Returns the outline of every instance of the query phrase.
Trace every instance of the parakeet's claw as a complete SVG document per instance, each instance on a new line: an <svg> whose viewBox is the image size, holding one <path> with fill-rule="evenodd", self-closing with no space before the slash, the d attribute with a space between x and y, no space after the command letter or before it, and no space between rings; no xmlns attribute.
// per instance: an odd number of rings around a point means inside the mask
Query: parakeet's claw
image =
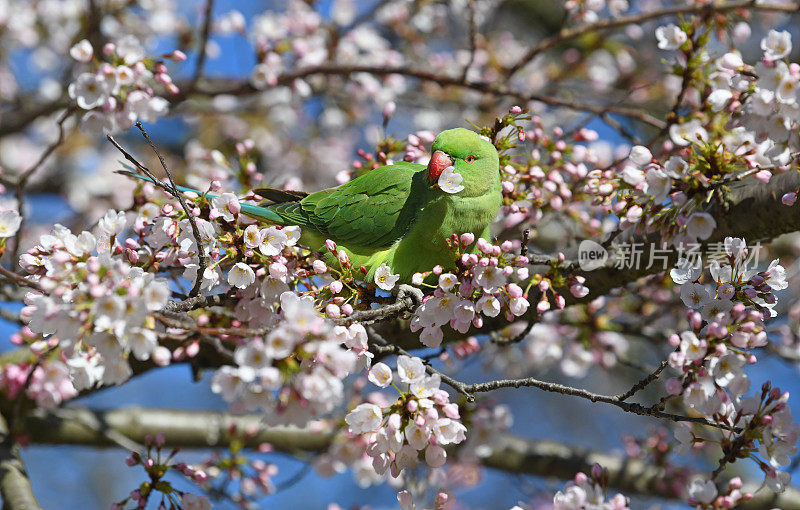
<svg viewBox="0 0 800 510"><path fill-rule="evenodd" d="M410 285L404 284L400 284L398 287L397 299L400 301L406 297L410 297L414 303L415 308L420 306L423 302L424 294L421 289Z"/></svg>

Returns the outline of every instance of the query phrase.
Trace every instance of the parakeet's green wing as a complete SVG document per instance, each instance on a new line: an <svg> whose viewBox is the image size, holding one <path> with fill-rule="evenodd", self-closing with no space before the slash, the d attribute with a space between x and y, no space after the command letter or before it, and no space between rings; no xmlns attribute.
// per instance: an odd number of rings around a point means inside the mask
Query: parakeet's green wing
<svg viewBox="0 0 800 510"><path fill-rule="evenodd" d="M423 165L399 162L392 165L377 168L358 178L338 187L313 193L298 202L271 204L263 206L276 213L288 224L293 224L320 232L339 242L353 243L365 247L381 247L390 245L405 234L413 223L429 192Z"/></svg>

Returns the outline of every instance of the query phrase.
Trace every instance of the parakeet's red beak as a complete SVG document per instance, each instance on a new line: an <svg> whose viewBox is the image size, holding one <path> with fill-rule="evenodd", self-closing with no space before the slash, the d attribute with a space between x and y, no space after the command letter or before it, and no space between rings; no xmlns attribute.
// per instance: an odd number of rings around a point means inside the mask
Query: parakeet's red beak
<svg viewBox="0 0 800 510"><path fill-rule="evenodd" d="M436 182L438 179L440 174L448 167L452 165L452 161L448 156L448 155L441 151L435 151L430 160L428 167L429 182Z"/></svg>

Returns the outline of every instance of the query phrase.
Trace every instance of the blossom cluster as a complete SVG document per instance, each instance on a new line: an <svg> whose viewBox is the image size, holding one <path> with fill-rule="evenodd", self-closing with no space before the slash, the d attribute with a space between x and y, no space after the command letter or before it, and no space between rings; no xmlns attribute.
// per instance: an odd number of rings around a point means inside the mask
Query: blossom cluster
<svg viewBox="0 0 800 510"><path fill-rule="evenodd" d="M698 205L696 201L688 200L687 193L681 190L678 185L685 188L683 181L689 180L690 165L683 157L675 155L669 158L663 165L653 157L650 150L638 144L632 148L624 166L620 172L615 169L590 171L584 191L597 197L594 203L605 206L607 212L615 214L620 218L619 229L647 225L659 227L665 239L670 239L675 246L694 243L709 238L716 227L716 222L710 214L697 211ZM684 142L676 145L686 145L688 140L706 139L707 135L698 122L682 124L682 133L674 134L675 140ZM661 207L667 199L672 207L666 208ZM695 128L689 132L690 124Z"/></svg>
<svg viewBox="0 0 800 510"><path fill-rule="evenodd" d="M503 432L507 432L513 421L510 409L504 405L498 404L492 405L481 402L476 407L463 410L461 421L469 430L469 434L456 451L456 456L450 459L441 470L428 470L427 480L428 486L437 488L475 485L475 473L480 470L479 460L491 456L496 449ZM363 488L376 484L386 482L393 486L402 486L406 479L402 472L396 479L387 473L379 474L373 465L373 458L368 452L368 448L374 439L368 434L353 434L346 428L338 433L325 453L316 457L314 463L315 471L322 476L328 477L350 469L358 485ZM372 393L367 396L368 403L375 404L383 410L392 406L381 393Z"/></svg>
<svg viewBox="0 0 800 510"><path fill-rule="evenodd" d="M70 50L71 57L78 62L90 66L90 70L82 72L68 87L69 96L84 113L81 119L81 129L94 134L112 133L131 128L138 120L151 123L168 112L169 101L155 94L154 87L160 86L170 94L176 94L180 91L173 82L162 60L147 56L141 43L134 35L128 35L115 42L106 43L101 50L96 50L86 38L74 45ZM177 50L163 57L178 61L185 60L186 56Z"/></svg>
<svg viewBox="0 0 800 510"><path fill-rule="evenodd" d="M762 181L768 181L774 167L778 171L785 171L800 147L797 134L800 129L800 66L796 63L787 63L786 59L792 51L791 33L785 31L770 30L760 43L763 54L762 60L754 66L746 65L738 53L732 52L725 54L715 62L717 71L711 75L713 89L708 98L713 111L731 112L731 120L726 128L729 132L724 141L731 151L742 154L750 167L761 170L754 175Z"/></svg>
<svg viewBox="0 0 800 510"><path fill-rule="evenodd" d="M411 325L411 331L421 330L420 341L428 347L439 347L443 338L442 326L448 324L455 330L465 334L472 325L480 329L483 323L483 317L497 317L504 309L508 320L523 315L529 308L526 291L517 284L509 281L513 275L521 282L529 278L528 258L513 252L514 243L507 241L495 246L481 237L476 242L474 234L466 233L447 240L457 259L458 268L457 273L445 272L441 266L437 266L429 273L415 275L413 281L420 285L432 275L438 279L433 295L427 297L415 312ZM541 303L547 302L545 297Z"/></svg>
<svg viewBox="0 0 800 510"><path fill-rule="evenodd" d="M289 284L296 278L294 263L282 252L295 246L301 234L298 227L260 227L241 213L241 203L237 195L227 192L209 197L187 192L187 197L192 203L190 219L176 201L168 201L160 207L151 198L140 206L132 228L139 238L126 240L126 255L132 263L142 264L156 262L161 266L182 269L182 276L192 284L196 281L200 267L200 253L207 257L208 262L200 276L200 289L206 291L216 290L223 285L239 290L236 319L254 326L264 326L271 322L279 296L290 289ZM153 187L147 183L141 191L150 194L145 188ZM214 181L211 188L219 188L219 183Z"/></svg>
<svg viewBox="0 0 800 510"><path fill-rule="evenodd" d="M77 392L71 380L69 368L61 360L42 360L39 364L33 365L27 363L19 364L12 363L5 365L0 373L0 388L9 400L16 398L20 391L24 391L25 396L34 401L37 406L47 409L54 408L64 402L77 396Z"/></svg>
<svg viewBox="0 0 800 510"><path fill-rule="evenodd" d="M123 256L124 248L116 238L126 226L125 213L111 210L100 220L96 235L86 230L77 235L61 225L55 225L51 234L42 236L38 244L20 257L20 265L30 274L29 279L42 290L27 293L21 316L28 324L21 334L23 339L49 338L35 341L32 347L44 350L36 344L42 342L59 347L65 357L71 379L76 389L81 390L100 384L120 384L130 377L129 355L140 360L154 359L159 364L169 364L170 352L158 344L151 313L161 309L169 301L170 291L167 281L130 264Z"/></svg>
<svg viewBox="0 0 800 510"><path fill-rule="evenodd" d="M669 364L681 374L667 380L667 391L673 395L682 395L684 404L711 420L728 426L741 428L743 432L732 435L723 435L722 442L726 448L737 448L737 455L753 457L765 474L765 483L776 492L782 492L790 474L778 470L789 462L789 455L796 451L795 444L800 436L800 428L792 420L791 413L786 403L790 394L765 384L760 393L746 398L751 382L742 368L747 364L756 362L756 357L749 350L767 344L764 317L773 314L776 301L774 291L788 287L784 268L775 260L763 271L743 269L748 250L743 239L727 237L724 242L727 260L711 261L711 285L700 283L702 269L687 259L681 259L671 274L674 281L681 286L681 298L689 309L688 318L692 329L670 336L670 344L677 349L669 356ZM675 434L684 452L697 440L691 430L679 426ZM759 461L756 452L763 458Z"/></svg>
<svg viewBox="0 0 800 510"><path fill-rule="evenodd" d="M245 448L246 443L256 435L259 429L255 426L242 430L232 423L225 432L228 443L227 450L215 451L201 463L199 469L206 477L200 480L193 478L207 493L224 494L226 498L237 502L241 508L251 508L257 500L276 491L273 479L278 472L278 466L261 458L261 454L270 454L274 448L268 443L261 443L252 453Z"/></svg>
<svg viewBox="0 0 800 510"><path fill-rule="evenodd" d="M373 403L365 402L352 409L345 418L350 433L364 436L367 440L366 453L371 457L374 470L381 475L389 471L393 477L399 476L402 470L415 467L418 463L418 456L424 451L425 462L432 468L444 466L447 456L443 446L460 443L466 439L466 427L461 423L458 405L450 402L447 392L439 388L441 381L439 374L426 375L424 363L419 358L402 355L397 358L396 382L394 372L384 363L376 363L369 372L369 380L374 384L383 388L393 384L400 394L396 402L385 408ZM400 384L407 390L400 389Z"/></svg>
<svg viewBox="0 0 800 510"><path fill-rule="evenodd" d="M728 483L728 487L724 494L720 494L716 485L713 481L701 476L694 476L687 486L687 496L688 503L700 509L706 509L711 510L735 508L741 503L745 503L754 497L753 493L742 491L742 482L741 478L737 477L732 478Z"/></svg>
<svg viewBox="0 0 800 510"><path fill-rule="evenodd" d="M145 508L151 500L160 497L160 507L182 508L188 510L211 510L212 506L208 498L179 490L174 487L170 481L162 479L169 472L174 471L198 483L206 482L207 476L203 470L174 460L179 450L175 448L168 453L164 451L165 439L164 434L159 434L154 438L148 435L145 439L145 451L141 453L132 452L126 460L128 467L142 466L150 481L143 482L125 498L111 505L111 510L122 510L126 508Z"/></svg>
<svg viewBox="0 0 800 510"><path fill-rule="evenodd" d="M341 343L333 325L318 314L311 297L302 298L292 292L284 292L280 297L281 316L278 324L262 337L258 336L246 339L234 351L235 366L227 365L217 370L212 380L212 391L220 394L237 410L259 410L265 412L265 418L272 423L285 423L304 424L310 419L330 412L343 401L344 391L343 379L356 368L357 354ZM348 342L362 353L365 349L367 336L362 325L354 324L347 331L353 338Z"/></svg>
<svg viewBox="0 0 800 510"><path fill-rule="evenodd" d="M588 476L581 472L577 473L572 482L568 483L564 491L558 491L553 498L553 510L581 510L587 508L601 508L605 510L626 510L630 509L628 499L620 493L606 501L606 488L608 484L608 470L603 468L599 464L595 464Z"/></svg>
<svg viewBox="0 0 800 510"><path fill-rule="evenodd" d="M619 228L638 227L640 231L657 229L676 246L708 239L717 225L710 215L699 210L708 192L731 180L752 176L762 182L768 182L773 174L786 171L800 149L798 138L800 103L800 67L785 60L792 48L790 33L771 30L761 42L764 58L754 66L745 64L737 51L731 51L712 61L701 42L703 35L696 35L685 22L681 27L671 24L657 28L656 33L661 49L682 51L675 73L680 74L694 66L700 67L710 91L701 96L705 101L695 115L668 124L669 139L655 156L646 146L635 145L619 167L596 168L588 173L584 191L595 198L594 202L620 218ZM798 195L795 191L784 196L784 202L791 205ZM685 87L701 87L700 83L689 82Z"/></svg>

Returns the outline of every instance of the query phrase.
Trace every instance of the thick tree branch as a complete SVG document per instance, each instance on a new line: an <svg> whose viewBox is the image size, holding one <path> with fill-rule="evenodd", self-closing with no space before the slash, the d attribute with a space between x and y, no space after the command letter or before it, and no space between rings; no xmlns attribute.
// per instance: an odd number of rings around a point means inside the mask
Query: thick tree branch
<svg viewBox="0 0 800 510"><path fill-rule="evenodd" d="M19 454L19 447L13 440L4 417L0 415L0 499L2 499L4 510L30 510L39 509L40 507L34 496L32 487L24 465Z"/></svg>
<svg viewBox="0 0 800 510"><path fill-rule="evenodd" d="M146 435L165 434L166 445L189 448L226 447L231 439L226 432L230 425L236 425L238 430L257 430L256 434L244 438L246 446L254 448L263 443L270 443L276 450L293 454L325 452L334 436L332 431L263 426L260 415L235 416L224 413L205 411L187 411L130 407L106 411L83 409L63 409L56 412L39 410L24 418L24 423L33 443L48 444L67 444L100 447L116 447L116 443L85 424L89 422L101 423L106 430L112 430L135 442L143 442ZM594 463L598 463L609 470L610 485L628 495L653 496L672 499L680 497L669 491L669 484L662 483L666 474L663 469L639 461L550 441L535 441L508 434L501 434L495 439L492 456L481 460L486 467L511 473L570 479L579 471L588 472ZM786 510L800 510L800 490L790 486L784 494L776 495L766 489L757 493L755 499L738 507L744 509L779 508ZM744 490L756 490L755 486Z"/></svg>
<svg viewBox="0 0 800 510"><path fill-rule="evenodd" d="M277 450L290 453L298 451L311 452L321 452L328 448L334 434L290 427L267 427L263 425L263 416L255 414L237 416L225 413L209 411L189 411L132 407L111 410L98 410L67 408L49 411L38 409L23 418L24 428L31 436L32 442L48 444L66 444L102 447L115 447L120 445L105 434L98 434L98 428L105 432L112 431L138 443L144 443L146 436L164 433L167 445L191 448L224 447L230 445L229 427L234 424L239 431L258 430L256 434L242 438L250 448L263 443L271 443Z"/></svg>

